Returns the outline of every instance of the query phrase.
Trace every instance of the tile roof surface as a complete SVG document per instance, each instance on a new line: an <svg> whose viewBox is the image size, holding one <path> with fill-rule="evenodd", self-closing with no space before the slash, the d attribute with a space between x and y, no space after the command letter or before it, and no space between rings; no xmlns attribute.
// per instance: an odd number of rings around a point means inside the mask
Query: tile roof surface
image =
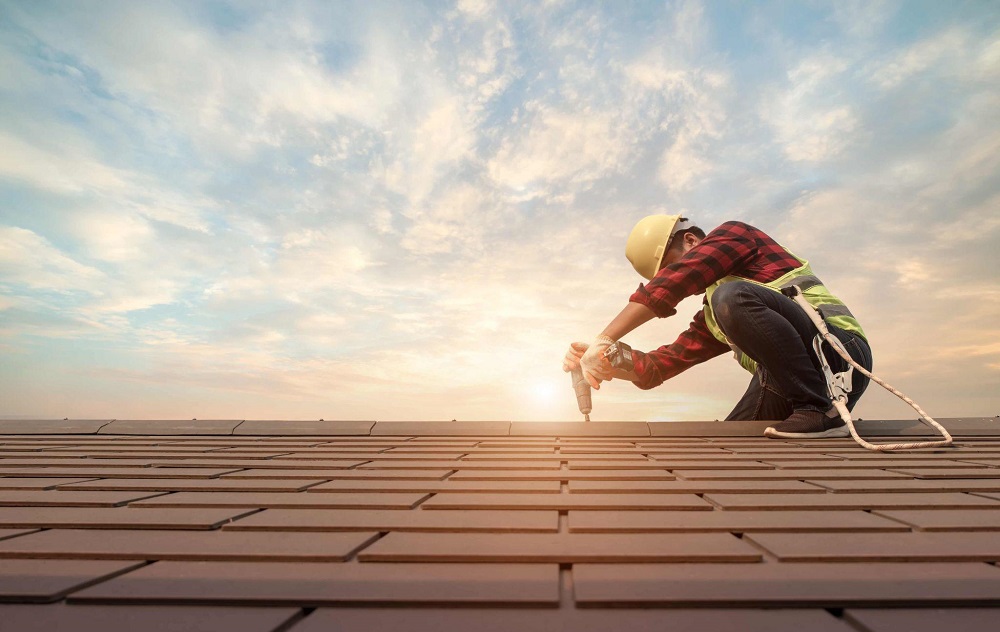
<svg viewBox="0 0 1000 632"><path fill-rule="evenodd" d="M665 630L857 632L995 630L1000 622L1000 418L941 420L957 439L954 448L887 454L865 451L848 438L813 441L770 440L760 436L766 422L611 423L283 421L0 420L0 626L5 630L211 630L215 631L422 630L532 631ZM860 422L863 435L914 436L926 431L914 421Z"/></svg>

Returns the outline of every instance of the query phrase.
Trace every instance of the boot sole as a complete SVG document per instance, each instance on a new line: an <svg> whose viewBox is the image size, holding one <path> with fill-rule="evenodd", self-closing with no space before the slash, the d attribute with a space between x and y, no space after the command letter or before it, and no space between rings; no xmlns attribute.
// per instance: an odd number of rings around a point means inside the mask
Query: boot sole
<svg viewBox="0 0 1000 632"><path fill-rule="evenodd" d="M835 438L850 437L850 432L846 425L819 432L805 433L784 432L777 430L773 427L769 427L765 429L764 436L771 438L806 439Z"/></svg>

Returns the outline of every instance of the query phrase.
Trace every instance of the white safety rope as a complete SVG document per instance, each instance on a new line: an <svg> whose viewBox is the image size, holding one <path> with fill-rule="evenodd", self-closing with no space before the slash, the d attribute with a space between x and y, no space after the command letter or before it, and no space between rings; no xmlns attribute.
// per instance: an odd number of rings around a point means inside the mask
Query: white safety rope
<svg viewBox="0 0 1000 632"><path fill-rule="evenodd" d="M846 405L847 399L846 392L851 388L847 384L847 391L843 390L843 384L836 384L834 376L827 371L827 378L831 389L832 403L848 427L851 435L858 444L867 449L877 451L890 451L951 446L953 440L948 431L920 408L915 402L883 380L879 378L854 361L838 339L830 333L826 324L818 310L807 301L798 287L794 286L782 290L785 294L793 299L806 313L815 325L821 337L852 367L904 401L916 411L920 417L920 421L942 434L943 440L905 443L889 443L873 444L860 437L855 427L849 410ZM821 364L827 365L820 344L816 344L815 348Z"/></svg>

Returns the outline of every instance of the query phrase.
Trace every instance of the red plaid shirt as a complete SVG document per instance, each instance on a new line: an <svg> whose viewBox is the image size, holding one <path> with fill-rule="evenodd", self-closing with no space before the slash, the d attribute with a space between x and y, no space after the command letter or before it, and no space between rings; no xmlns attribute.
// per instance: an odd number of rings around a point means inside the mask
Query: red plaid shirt
<svg viewBox="0 0 1000 632"><path fill-rule="evenodd" d="M651 281L639 287L629 300L646 306L661 318L675 314L677 304L686 297L704 292L707 287L724 277L733 275L764 283L776 280L801 264L795 257L762 231L743 222L729 221L713 230L697 245L676 262L661 269ZM703 307L694 317L688 329L672 343L647 353L634 352L636 385L644 389L653 388L690 367L730 351L729 346L717 340L707 328Z"/></svg>

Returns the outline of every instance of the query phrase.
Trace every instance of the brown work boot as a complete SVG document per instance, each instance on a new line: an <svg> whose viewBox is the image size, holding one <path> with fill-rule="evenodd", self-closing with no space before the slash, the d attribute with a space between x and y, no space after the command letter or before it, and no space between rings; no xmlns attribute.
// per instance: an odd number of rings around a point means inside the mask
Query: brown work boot
<svg viewBox="0 0 1000 632"><path fill-rule="evenodd" d="M824 412L809 410L798 410L785 420L767 428L764 435L772 438L805 439L847 437L850 433L845 423L839 416L833 418L826 416Z"/></svg>

